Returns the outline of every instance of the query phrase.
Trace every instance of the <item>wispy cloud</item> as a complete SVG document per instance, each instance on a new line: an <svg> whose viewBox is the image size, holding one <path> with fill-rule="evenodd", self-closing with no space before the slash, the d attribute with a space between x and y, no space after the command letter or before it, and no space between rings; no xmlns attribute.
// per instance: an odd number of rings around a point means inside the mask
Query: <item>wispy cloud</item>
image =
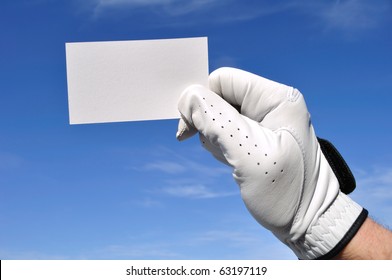
<svg viewBox="0 0 392 280"><path fill-rule="evenodd" d="M135 167L133 168L142 171L158 171L169 174L179 174L188 173L193 174L193 176L199 175L203 175L203 177L218 177L222 175L226 175L231 173L230 169L225 166L220 167L216 166L208 166L202 163L195 160L187 159L179 157L175 161L155 159L150 162L140 167Z"/></svg>
<svg viewBox="0 0 392 280"><path fill-rule="evenodd" d="M187 185L171 186L165 187L160 191L171 196L183 198L202 199L225 197L235 195L239 195L239 192L231 192L217 191L204 185L200 184L194 185Z"/></svg>
<svg viewBox="0 0 392 280"><path fill-rule="evenodd" d="M200 234L196 239L203 242L227 242L233 246L239 246L248 245L252 243L254 244L260 240L260 237L255 235L254 232L234 230L210 230Z"/></svg>
<svg viewBox="0 0 392 280"><path fill-rule="evenodd" d="M296 259L295 255L283 244L270 233L260 226L250 218L238 217L240 220L233 219L232 215L228 215L227 218L231 222L227 224L218 221L212 228L202 228L198 230L191 229L187 230L168 232L148 232L144 235L132 235L129 240L119 244L111 244L90 252L84 257L91 259L98 259L102 258L111 259Z"/></svg>
<svg viewBox="0 0 392 280"><path fill-rule="evenodd" d="M211 158L210 155L199 147L197 149L190 147L188 147L186 154L166 148L156 149L157 152L149 156L149 161L146 163L137 162L133 165L127 168L144 172L160 172L172 175L183 175L202 178L207 181L210 178L216 178L222 176L226 176L231 174L232 170L228 167L220 163L212 164L210 160L205 160ZM203 156L197 156L200 152Z"/></svg>
<svg viewBox="0 0 392 280"><path fill-rule="evenodd" d="M338 0L336 1L302 1L302 3L298 3L298 9L320 20L323 25L326 29L336 29L344 31L355 31L371 29L379 25L389 14L391 6L389 2L385 0L367 1L369 0Z"/></svg>
<svg viewBox="0 0 392 280"><path fill-rule="evenodd" d="M357 170L356 172L357 189L353 192L352 197L362 205L369 210L370 214L383 223L392 226L392 167L383 167L381 168L375 168L371 170Z"/></svg>
<svg viewBox="0 0 392 280"><path fill-rule="evenodd" d="M134 199L131 203L134 205L144 208L152 208L163 207L163 206L162 202L156 199L154 199L150 197L144 197L146 198L142 198L135 200Z"/></svg>
<svg viewBox="0 0 392 280"><path fill-rule="evenodd" d="M365 196L384 201L392 201L392 168L382 167L384 168L376 168L370 171L360 171L358 175L357 183L357 187L359 192L364 192L369 193Z"/></svg>
<svg viewBox="0 0 392 280"><path fill-rule="evenodd" d="M355 31L369 29L376 27L380 23L390 16L391 4L389 0L347 0L325 1L300 0L294 1L279 1L265 0L261 1L247 2L236 0L187 0L189 1L178 0L89 0L91 10L96 18L102 17L106 14L114 11L131 13L137 11L143 11L154 14L158 18L169 18L172 20L176 18L180 20L182 26L185 24L198 24L208 22L222 23L251 20L262 17L273 15L277 15L287 12L309 17L319 22L324 29L331 30Z"/></svg>
<svg viewBox="0 0 392 280"><path fill-rule="evenodd" d="M221 248L220 258L233 259L296 259L296 258L293 252L276 238L272 233L263 228L250 218L245 220L243 216L241 221L237 221L232 219L229 227L219 225L215 228L195 233L193 237L188 240L188 246L199 247L203 248L214 247ZM215 256L209 256L213 258Z"/></svg>
<svg viewBox="0 0 392 280"><path fill-rule="evenodd" d="M202 11L208 10L220 5L224 4L225 1L213 0L191 0L187 1L179 0L90 0L91 4L92 4L94 16L99 17L109 10L121 10L126 9L130 11L138 9L147 9L151 12L155 11L157 15L162 14L170 16L181 16Z"/></svg>
<svg viewBox="0 0 392 280"><path fill-rule="evenodd" d="M65 260L70 259L75 257L73 256L67 255L53 254L39 250L40 251L28 250L11 250L4 249L0 250L0 256L2 260Z"/></svg>
<svg viewBox="0 0 392 280"><path fill-rule="evenodd" d="M151 195L164 195L172 197L194 199L207 199L225 197L235 195L239 195L238 188L231 188L223 182L230 182L233 186L235 184L231 174L232 170L228 167L218 162L213 161L211 155L204 151L199 147L196 149L191 146L186 152L176 151L167 148L158 150L160 151L150 155L147 163L139 162L135 162L129 169L145 173L147 177L152 176L158 179L161 185L152 187L145 191Z"/></svg>
<svg viewBox="0 0 392 280"><path fill-rule="evenodd" d="M186 171L187 169L185 166L177 162L173 162L165 160L157 160L157 161L149 163L148 163L142 167L143 170L148 171L160 171L165 173L174 174L182 173Z"/></svg>
<svg viewBox="0 0 392 280"><path fill-rule="evenodd" d="M148 244L145 243L129 245L109 245L95 253L95 256L89 256L89 258L93 258L97 259L101 258L108 259L176 259L181 258L180 254L173 251L171 247L165 243L161 243L157 242L153 243L149 242Z"/></svg>
<svg viewBox="0 0 392 280"><path fill-rule="evenodd" d="M17 168L21 166L25 161L23 158L18 155L12 153L6 152L1 152L0 150L0 170L4 169Z"/></svg>

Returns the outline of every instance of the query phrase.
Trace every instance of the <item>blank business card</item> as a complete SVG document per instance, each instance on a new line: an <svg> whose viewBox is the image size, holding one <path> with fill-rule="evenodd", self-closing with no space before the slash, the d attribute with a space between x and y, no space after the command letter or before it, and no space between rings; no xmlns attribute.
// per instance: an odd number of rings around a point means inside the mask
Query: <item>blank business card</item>
<svg viewBox="0 0 392 280"><path fill-rule="evenodd" d="M69 114L71 124L101 123L112 122L169 119L179 118L177 103L180 95L187 86L194 84L208 86L208 46L206 37L194 38L127 41L93 42L66 43L66 56Z"/></svg>

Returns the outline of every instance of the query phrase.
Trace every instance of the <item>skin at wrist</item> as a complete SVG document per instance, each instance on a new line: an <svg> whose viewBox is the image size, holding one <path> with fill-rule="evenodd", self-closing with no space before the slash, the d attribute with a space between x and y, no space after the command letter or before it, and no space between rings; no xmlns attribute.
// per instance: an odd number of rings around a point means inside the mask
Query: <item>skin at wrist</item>
<svg viewBox="0 0 392 280"><path fill-rule="evenodd" d="M392 232L380 225L370 218L367 218L357 233L353 238L341 252L339 255L338 255L333 259L340 260L379 260L392 259Z"/></svg>

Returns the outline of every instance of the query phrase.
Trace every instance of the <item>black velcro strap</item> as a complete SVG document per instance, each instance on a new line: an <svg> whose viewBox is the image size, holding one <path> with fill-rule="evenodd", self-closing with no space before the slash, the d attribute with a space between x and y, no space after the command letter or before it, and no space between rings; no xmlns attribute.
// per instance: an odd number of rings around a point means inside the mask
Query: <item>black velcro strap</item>
<svg viewBox="0 0 392 280"><path fill-rule="evenodd" d="M319 144L324 155L338 180L340 187L340 189L343 193L348 194L354 190L356 186L356 182L354 177L350 169L345 161L338 151L333 145L333 144L326 140L321 138L317 137Z"/></svg>

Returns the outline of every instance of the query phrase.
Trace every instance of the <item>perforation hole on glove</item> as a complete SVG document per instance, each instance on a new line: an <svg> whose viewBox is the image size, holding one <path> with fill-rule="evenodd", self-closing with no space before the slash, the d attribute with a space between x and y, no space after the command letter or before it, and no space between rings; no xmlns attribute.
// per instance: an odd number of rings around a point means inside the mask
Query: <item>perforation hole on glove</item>
<svg viewBox="0 0 392 280"><path fill-rule="evenodd" d="M223 130L227 130L227 134L223 133L222 135L226 135L227 139L223 141L235 141L233 144L240 148L240 150L245 154L250 161L249 164L254 164L255 168L259 169L259 172L265 176L271 184L276 183L279 177L284 171L283 169L272 170L270 169L279 167L277 161L271 161L274 159L265 151L260 143L255 143L250 134L245 134L246 129L244 129L239 125L232 122L232 117L229 112L221 111L219 109L215 104L210 104L207 97L203 97L203 103L200 108L208 117L216 127ZM207 144L205 139L203 139L202 143L206 149L210 149L215 145Z"/></svg>

